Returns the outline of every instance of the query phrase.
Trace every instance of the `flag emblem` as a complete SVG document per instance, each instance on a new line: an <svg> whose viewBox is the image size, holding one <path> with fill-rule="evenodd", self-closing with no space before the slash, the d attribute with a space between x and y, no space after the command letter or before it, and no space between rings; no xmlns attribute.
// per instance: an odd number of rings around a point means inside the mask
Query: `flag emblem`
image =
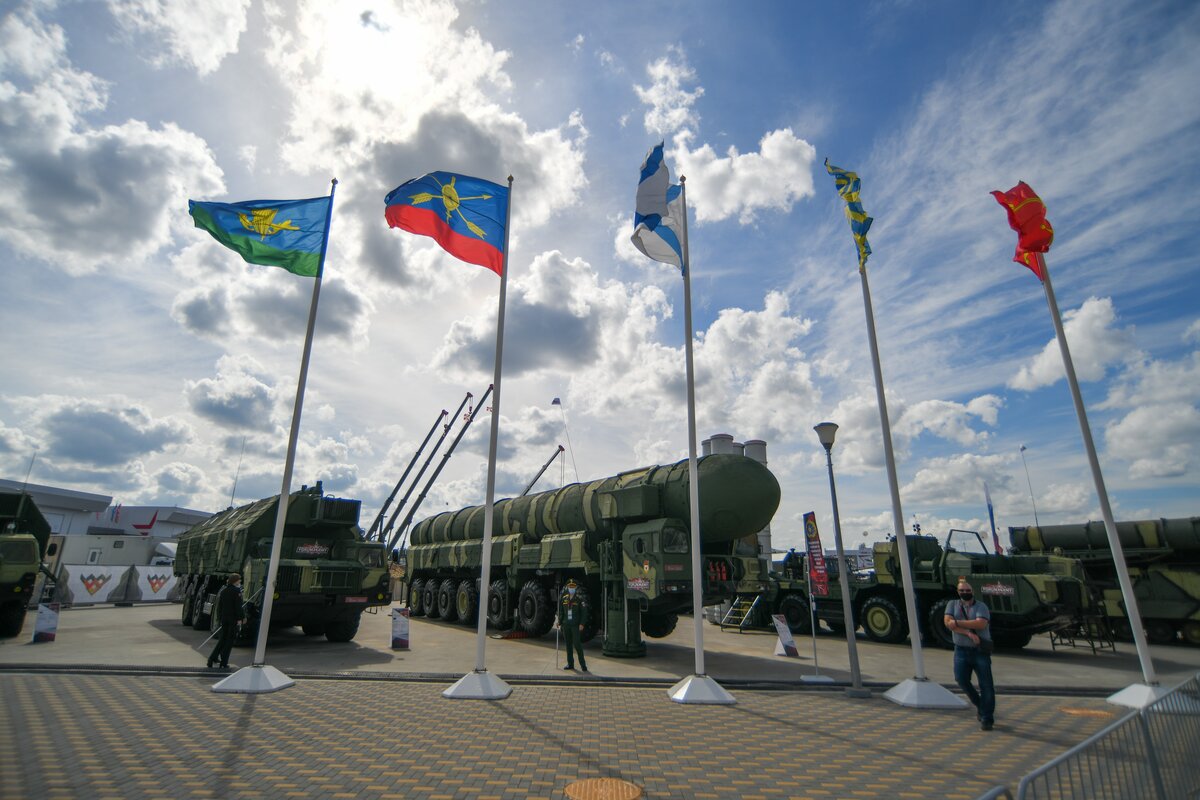
<svg viewBox="0 0 1200 800"><path fill-rule="evenodd" d="M292 223L291 219L275 224L274 218L280 209L253 209L249 215L242 213L237 214L243 227L260 235L260 241L265 241L267 236L274 235L283 230L297 231L301 229Z"/></svg>

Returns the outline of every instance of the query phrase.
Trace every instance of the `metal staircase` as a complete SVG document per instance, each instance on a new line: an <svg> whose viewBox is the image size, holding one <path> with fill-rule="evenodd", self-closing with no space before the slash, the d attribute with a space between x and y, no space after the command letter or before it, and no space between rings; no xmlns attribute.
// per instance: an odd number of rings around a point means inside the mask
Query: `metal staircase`
<svg viewBox="0 0 1200 800"><path fill-rule="evenodd" d="M749 595L735 595L734 601L719 624L722 630L728 627L737 627L739 632L751 626L755 611L761 600L761 595L757 594Z"/></svg>

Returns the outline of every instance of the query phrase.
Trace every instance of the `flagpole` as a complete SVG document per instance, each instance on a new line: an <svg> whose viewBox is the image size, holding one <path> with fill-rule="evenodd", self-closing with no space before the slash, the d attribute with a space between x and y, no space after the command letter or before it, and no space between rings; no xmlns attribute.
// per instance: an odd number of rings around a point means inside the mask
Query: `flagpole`
<svg viewBox="0 0 1200 800"><path fill-rule="evenodd" d="M485 660L487 613L494 519L496 462L500 408L502 360L508 264L509 236L511 213L513 175L507 177L509 194L506 212L500 288L499 292L491 422L486 490L486 500L481 558L481 576L478 589L476 659L474 671L466 675L442 693L444 697L454 699L480 699L497 700L507 698L513 689L498 676L487 672Z"/></svg>
<svg viewBox="0 0 1200 800"><path fill-rule="evenodd" d="M1109 697L1108 702L1133 707L1144 707L1167 691L1159 685L1148 647L1137 599L1132 587L1122 546L1120 542L1073 364L1045 259L1041 253L1037 253L1043 285L1057 338L1099 501L1106 532L1137 651L1145 683L1132 685Z"/></svg>
<svg viewBox="0 0 1200 800"><path fill-rule="evenodd" d="M693 329L687 223L686 178L681 175L680 180L683 212L682 229L682 244L685 323L685 348L689 458L688 462L691 544L692 591L693 601L695 673L674 685L669 691L670 698L678 703L733 704L737 701L713 679L705 674L703 642L703 626L701 549L694 380Z"/></svg>
<svg viewBox="0 0 1200 800"><path fill-rule="evenodd" d="M292 686L296 683L276 668L265 665L266 642L269 631L283 536L290 496L290 489L308 369L314 335L324 265L329 237L334 197L338 181L335 177L331 182L331 189L317 271L314 282L300 368L282 481L277 510L269 563L263 594L263 611L258 624L257 641L252 666L246 667L212 687L217 692L254 693L272 692Z"/></svg>
<svg viewBox="0 0 1200 800"><path fill-rule="evenodd" d="M883 379L867 273L864 262L859 269L862 287L869 344L872 359L886 465L902 580L902 586L915 672L914 678L901 682L884 693L884 697L900 705L921 708L957 708L965 706L965 702L937 683L928 681L925 673L921 641L921 629L918 619L899 492L890 426L883 385Z"/></svg>

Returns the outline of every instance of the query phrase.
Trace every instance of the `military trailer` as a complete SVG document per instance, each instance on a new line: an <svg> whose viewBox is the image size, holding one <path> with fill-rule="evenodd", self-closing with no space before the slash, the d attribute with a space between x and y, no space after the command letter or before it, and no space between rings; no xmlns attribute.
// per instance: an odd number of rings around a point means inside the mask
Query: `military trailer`
<svg viewBox="0 0 1200 800"><path fill-rule="evenodd" d="M956 598L958 576L966 577L992 613L992 635L997 647L1018 649L1027 645L1036 633L1073 629L1090 603L1078 560L1054 556L1005 556L989 554L978 532L951 530L943 547L933 536L906 536L922 633L938 645L952 648L952 638L943 621L947 603ZM742 584L733 608L753 606L744 613L754 626L769 627L771 614L783 614L792 632L808 634L819 620L835 632L845 632L837 559L826 559L829 595L816 598L815 614L809 608L805 554L795 553L783 568ZM853 619L873 642L902 643L909 634L896 540L874 544L874 572L850 572L849 579Z"/></svg>
<svg viewBox="0 0 1200 800"><path fill-rule="evenodd" d="M361 502L323 495L321 483L290 494L282 540L282 549L275 583L271 626L299 625L307 635L324 635L331 642L347 642L355 637L363 610L391 604L390 582L383 544L365 541L358 524ZM173 570L179 579L183 623L199 630L211 629L211 612L216 594L232 572L243 576L243 596L248 619L242 630L246 639L254 635L261 614L278 505L278 495L214 515L180 536Z"/></svg>
<svg viewBox="0 0 1200 800"><path fill-rule="evenodd" d="M1116 526L1147 637L1151 643L1162 644L1174 641L1179 634L1190 645L1200 645L1200 517L1117 522ZM1103 614L1116 638L1129 641L1132 635L1103 521L1093 521L1088 523L1045 526L1009 527L1011 545L1017 553L1059 554L1081 560L1087 583L1102 595Z"/></svg>
<svg viewBox="0 0 1200 800"><path fill-rule="evenodd" d="M51 533L50 526L28 493L0 492L0 638L15 637L22 631L27 609L33 596L36 581Z"/></svg>
<svg viewBox="0 0 1200 800"><path fill-rule="evenodd" d="M585 642L604 627L604 654L632 658L646 654L642 634L659 639L672 633L680 613L692 611L692 576L688 461L668 465L646 467L587 483L571 484L556 490L498 501L494 506L491 569L485 590L479 588L484 520L483 505L443 513L422 521L413 530L406 556L410 578L410 613L476 625L481 594L488 623L499 631L515 628L530 636L544 635L553 625L556 600L565 581L573 577L594 608ZM763 464L741 455L713 454L698 459L702 588L705 605L730 598L742 576L758 569L758 558L734 555L736 539L765 528L779 504L779 483Z"/></svg>

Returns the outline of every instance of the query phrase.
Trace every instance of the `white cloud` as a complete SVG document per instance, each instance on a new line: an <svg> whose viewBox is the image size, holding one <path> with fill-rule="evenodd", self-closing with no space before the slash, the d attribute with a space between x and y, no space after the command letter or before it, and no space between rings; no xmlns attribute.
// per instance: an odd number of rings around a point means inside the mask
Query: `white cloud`
<svg viewBox="0 0 1200 800"><path fill-rule="evenodd" d="M1131 365L1112 386L1109 395L1099 408L1128 410L1124 416L1108 424L1105 429L1106 455L1129 462L1130 479L1177 478L1188 474L1200 455L1200 409L1197 405L1200 394L1200 352L1195 351L1176 362L1151 360Z"/></svg>
<svg viewBox="0 0 1200 800"><path fill-rule="evenodd" d="M668 154L675 171L687 178L688 200L698 222L712 222L736 216L741 225L752 223L759 210L790 211L795 202L814 195L812 167L816 154L812 145L796 136L789 127L766 133L759 143L759 151L742 154L733 145L727 149L725 157L718 157L710 145L704 144L693 150L688 148L693 135L690 131L681 131L674 139L675 149Z"/></svg>
<svg viewBox="0 0 1200 800"><path fill-rule="evenodd" d="M688 64L682 46L668 46L667 54L648 64L646 70L651 82L649 86L643 87L635 84L634 89L640 101L651 107L645 112L644 123L646 131L663 137L687 127L695 127L700 118L693 111L692 106L704 93L704 88L698 86L690 92L684 86L695 82L695 73Z"/></svg>
<svg viewBox="0 0 1200 800"><path fill-rule="evenodd" d="M1077 376L1081 381L1094 381L1103 378L1109 365L1138 357L1133 343L1132 328L1115 328L1116 317L1111 298L1090 297L1078 310L1067 311L1064 315L1063 325ZM1030 363L1022 367L1009 382L1010 387L1027 391L1051 385L1066 376L1058 342L1053 338Z"/></svg>
<svg viewBox="0 0 1200 800"><path fill-rule="evenodd" d="M239 37L246 29L250 0L207 0L201 4L185 0L109 0L109 7L119 25L131 34L137 35L136 44L138 51L148 54L152 62L158 64L179 62L190 65L202 75L215 71L226 56L236 51Z"/></svg>
<svg viewBox="0 0 1200 800"><path fill-rule="evenodd" d="M265 430L273 430L272 415L276 392L260 363L248 356L222 356L217 363L216 377L186 382L184 392L193 413L220 426L239 430L246 428Z"/></svg>

